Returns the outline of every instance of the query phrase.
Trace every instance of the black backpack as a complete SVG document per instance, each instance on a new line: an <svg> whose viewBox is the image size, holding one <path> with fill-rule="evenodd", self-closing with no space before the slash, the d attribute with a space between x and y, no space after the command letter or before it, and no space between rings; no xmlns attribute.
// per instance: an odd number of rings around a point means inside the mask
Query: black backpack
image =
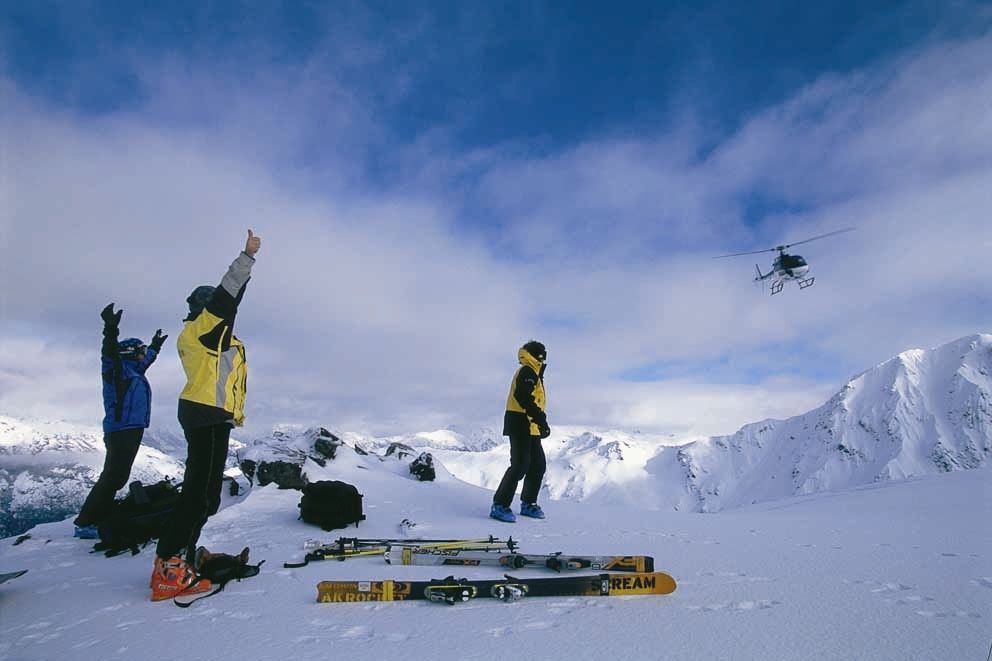
<svg viewBox="0 0 992 661"><path fill-rule="evenodd" d="M111 514L98 524L100 541L94 545L93 550L102 552L108 557L113 557L130 549L132 555L139 553L141 547L160 536L165 521L173 509L180 493L179 487L168 480L162 480L154 484L145 486L139 481L132 482L129 486L129 493L125 498L116 500Z"/></svg>
<svg viewBox="0 0 992 661"><path fill-rule="evenodd" d="M299 504L301 520L317 525L326 531L338 528L344 528L353 523L357 524L366 518L362 508L362 496L354 486L340 481L318 481L305 485L302 490L303 495Z"/></svg>
<svg viewBox="0 0 992 661"><path fill-rule="evenodd" d="M436 472L433 463L433 458L431 454L427 452L422 452L409 466L410 473L416 477L419 481L433 481L436 477Z"/></svg>

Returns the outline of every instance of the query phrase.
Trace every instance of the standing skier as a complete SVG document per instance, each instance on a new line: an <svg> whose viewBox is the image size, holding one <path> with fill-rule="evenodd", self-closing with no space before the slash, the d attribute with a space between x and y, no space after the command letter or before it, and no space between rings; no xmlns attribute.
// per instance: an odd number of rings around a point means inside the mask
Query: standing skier
<svg viewBox="0 0 992 661"><path fill-rule="evenodd" d="M523 478L520 515L542 519L546 515L536 503L546 468L546 459L541 440L549 436L550 432L545 411L546 403L543 377L546 366L547 353L543 343L531 340L518 350L518 359L521 367L517 370L510 387L504 419L503 435L509 436L511 454L509 467L505 473L494 495L490 516L500 521L512 523L516 520L510 506L519 481Z"/></svg>
<svg viewBox="0 0 992 661"><path fill-rule="evenodd" d="M110 514L116 492L126 484L145 430L150 422L151 390L145 372L155 360L167 335L158 328L148 348L140 339L130 338L118 343L119 327L123 310L114 311L114 304L110 303L100 312L104 323L101 356L105 415L103 421L106 455L102 472L84 502L79 514L74 521L76 538L93 539L99 537L98 524Z"/></svg>
<svg viewBox="0 0 992 661"><path fill-rule="evenodd" d="M153 601L171 598L182 592L190 594L211 589L211 582L198 578L194 566L196 544L208 517L218 510L231 428L243 425L247 368L244 344L233 334L235 318L260 247L260 239L249 229L245 249L233 262L217 287L198 286L187 299L189 313L177 343L187 382L179 397L178 417L187 441L187 458L181 494L165 525L158 543L151 583Z"/></svg>

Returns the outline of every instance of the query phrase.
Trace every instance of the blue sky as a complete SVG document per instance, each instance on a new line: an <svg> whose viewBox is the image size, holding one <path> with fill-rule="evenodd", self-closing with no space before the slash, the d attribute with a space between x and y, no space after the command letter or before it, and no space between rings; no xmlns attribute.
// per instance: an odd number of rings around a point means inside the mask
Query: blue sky
<svg viewBox="0 0 992 661"><path fill-rule="evenodd" d="M777 102L825 72L845 72L934 37L982 31L956 2L941 11L928 2L836 2L786 7L781 3L623 3L618 9L597 3L312 3L158 3L42 2L6 4L3 29L6 70L19 84L61 106L96 115L140 110L148 101L147 83L138 70L150 61L172 59L187 67L224 71L245 86L268 75L285 75L289 83L308 67L307 75L330 73L362 101L384 135L381 143L370 145L362 175L390 181L392 146L416 141L423 132L442 129L455 149L477 149L512 144L528 154L547 154L593 137L636 136L679 121L689 111L714 142L737 128L755 110ZM191 102L176 110L173 120L195 122L212 113ZM334 140L313 127L314 151ZM302 150L295 155L305 167L309 156Z"/></svg>
<svg viewBox="0 0 992 661"><path fill-rule="evenodd" d="M985 3L701 3L496 3L159 3L5 3L0 10L0 82L8 200L3 229L14 256L6 265L0 338L8 339L0 400L4 412L92 419L99 402L88 381L93 311L116 299L148 330L173 324L189 288L218 280L250 223L263 240L263 252L241 324L252 354L256 425L292 421L400 432L463 423L498 425L517 346L534 336L547 342L554 360L547 379L561 423L723 434L757 418L798 414L826 398L850 376L905 349L988 331L984 272L992 130L988 118L992 12ZM802 247L818 278L816 287L771 298L750 283L756 260L765 271L772 259L711 260L712 255L771 247L848 226L859 230ZM171 425L180 379L176 360L163 357L156 419ZM49 368L65 386L43 396Z"/></svg>

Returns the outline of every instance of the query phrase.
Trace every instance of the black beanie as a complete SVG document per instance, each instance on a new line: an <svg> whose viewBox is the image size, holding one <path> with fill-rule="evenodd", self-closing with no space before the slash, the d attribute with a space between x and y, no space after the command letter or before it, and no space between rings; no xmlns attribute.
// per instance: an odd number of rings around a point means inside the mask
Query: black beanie
<svg viewBox="0 0 992 661"><path fill-rule="evenodd" d="M215 290L215 286L205 285L196 287L187 299L189 310L189 314L184 321L190 321L196 318L210 300Z"/></svg>
<svg viewBox="0 0 992 661"><path fill-rule="evenodd" d="M532 340L521 347L542 363L546 360L547 354L545 346L540 342Z"/></svg>

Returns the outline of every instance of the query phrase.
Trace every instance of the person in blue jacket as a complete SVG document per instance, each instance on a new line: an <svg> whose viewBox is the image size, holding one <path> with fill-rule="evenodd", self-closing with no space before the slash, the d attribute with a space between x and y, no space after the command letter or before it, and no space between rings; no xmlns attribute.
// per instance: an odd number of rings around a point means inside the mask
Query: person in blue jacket
<svg viewBox="0 0 992 661"><path fill-rule="evenodd" d="M119 326L123 310L114 311L114 304L110 303L100 312L104 323L101 354L105 416L103 420L104 440L106 455L102 472L91 490L74 522L76 537L90 539L98 537L98 524L109 515L116 494L127 482L145 430L150 425L151 389L145 373L155 360L167 335L158 329L147 348L139 338L129 338L118 342Z"/></svg>

